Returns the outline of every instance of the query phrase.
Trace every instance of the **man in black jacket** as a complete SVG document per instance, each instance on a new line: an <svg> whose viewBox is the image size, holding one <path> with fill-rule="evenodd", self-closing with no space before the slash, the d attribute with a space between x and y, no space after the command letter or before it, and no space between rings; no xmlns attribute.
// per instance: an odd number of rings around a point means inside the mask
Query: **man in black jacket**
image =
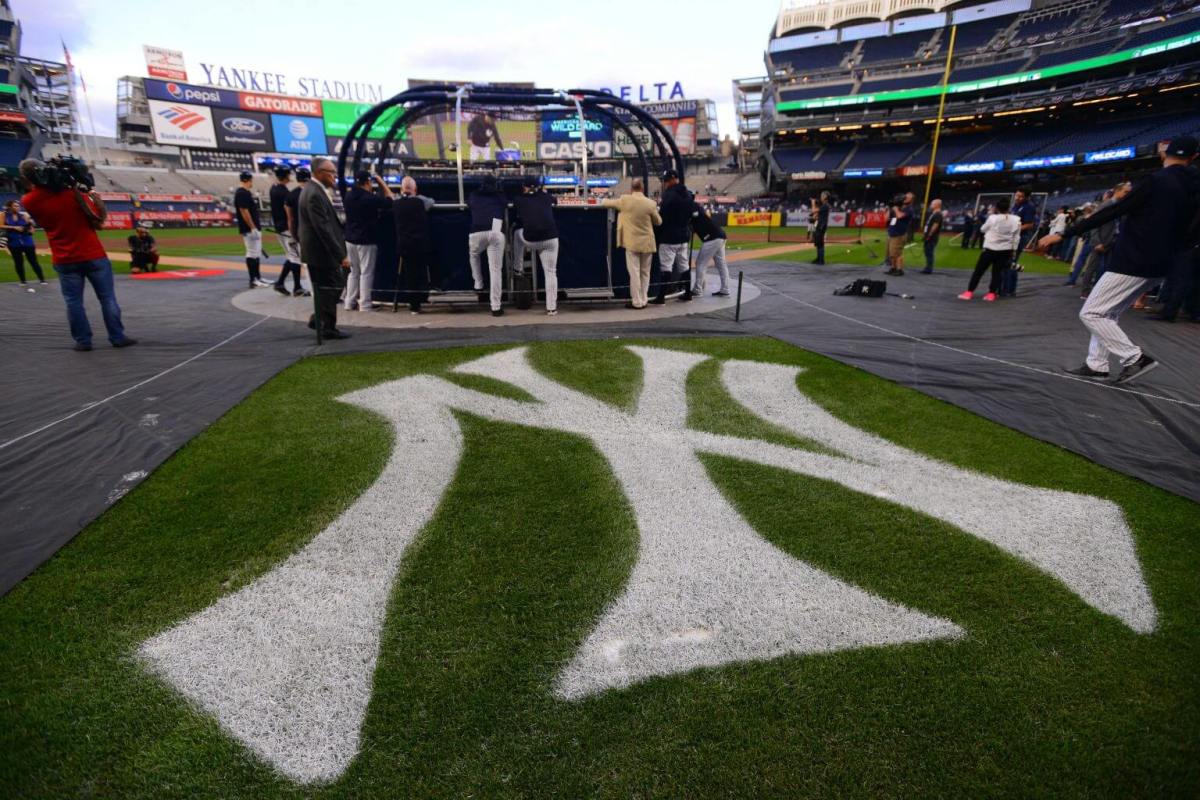
<svg viewBox="0 0 1200 800"><path fill-rule="evenodd" d="M337 305L343 286L342 268L349 266L343 231L329 194L336 182L336 168L331 160L317 156L312 161L313 180L305 184L298 201L298 228L300 249L303 261L307 264L316 299L316 310L308 325L314 329L319 326L322 338L338 339L349 337L337 329Z"/></svg>
<svg viewBox="0 0 1200 800"><path fill-rule="evenodd" d="M559 250L559 236L552 209L557 203L556 199L541 188L537 176L526 176L523 193L513 200L518 220L515 224L515 264L518 269L522 266L525 251L529 250L539 254L545 280L546 312L549 317L557 314L557 297L558 293L557 266Z"/></svg>
<svg viewBox="0 0 1200 800"><path fill-rule="evenodd" d="M1122 370L1115 383L1128 383L1157 366L1158 362L1130 341L1117 322L1120 314L1130 306L1151 283L1166 276L1178 256L1187 248L1190 231L1200 200L1200 172L1188 165L1197 154L1198 141L1189 135L1174 138L1161 153L1163 168L1138 183L1125 198L1068 227L1062 235L1050 235L1040 239L1039 246L1043 250L1067 237L1078 235L1119 217L1124 217L1121 232L1114 245L1108 269L1092 290L1080 313L1080 318L1092 335L1086 364L1069 373L1087 378L1103 378L1109 375L1109 355L1119 358Z"/></svg>
<svg viewBox="0 0 1200 800"><path fill-rule="evenodd" d="M393 200L392 192L378 175L373 175L366 170L358 170L355 175L355 184L346 195L344 205L346 217L345 232L350 268L344 300L344 306L347 311L358 309L362 311L373 311L372 297L376 260L378 251L377 230L379 221L389 210Z"/></svg>
<svg viewBox="0 0 1200 800"><path fill-rule="evenodd" d="M407 175L401 182L401 195L393 201L393 217L395 225L397 250L400 260L400 281L402 291L399 297L408 304L412 314L417 314L428 296L433 262L433 250L430 236L428 212L435 204L432 199L418 194L416 181Z"/></svg>
<svg viewBox="0 0 1200 800"><path fill-rule="evenodd" d="M660 205L660 213L663 223L656 231L660 269L659 292L651 304L664 304L668 291L676 291L681 280L684 289L680 301L690 301L693 297L689 272L688 248L691 236L690 226L693 203L691 194L680 181L678 173L668 169L661 177L663 190Z"/></svg>
<svg viewBox="0 0 1200 800"><path fill-rule="evenodd" d="M816 265L825 265L825 239L828 226L830 193L824 190L818 198L811 198L810 221L812 238L816 251L816 258L812 263Z"/></svg>

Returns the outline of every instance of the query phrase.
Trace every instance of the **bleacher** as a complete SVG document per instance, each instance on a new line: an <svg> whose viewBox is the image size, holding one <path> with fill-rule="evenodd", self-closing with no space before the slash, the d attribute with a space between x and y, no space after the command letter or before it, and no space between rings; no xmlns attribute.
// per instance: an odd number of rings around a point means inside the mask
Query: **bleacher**
<svg viewBox="0 0 1200 800"><path fill-rule="evenodd" d="M840 83L838 84L829 84L799 88L793 88L782 90L779 96L783 102L824 97L835 97L850 94L854 88L854 83Z"/></svg>
<svg viewBox="0 0 1200 800"><path fill-rule="evenodd" d="M814 157L808 169L824 171L838 170L855 145L851 142L839 142L825 146Z"/></svg>
<svg viewBox="0 0 1200 800"><path fill-rule="evenodd" d="M867 94L886 91L900 90L933 86L939 84L942 77L941 73L927 72L923 74L887 78L865 81L859 87L858 94Z"/></svg>
<svg viewBox="0 0 1200 800"><path fill-rule="evenodd" d="M786 174L816 169L813 165L813 160L819 148L809 147L807 148L778 148L773 151L774 158L780 170Z"/></svg>
<svg viewBox="0 0 1200 800"><path fill-rule="evenodd" d="M1038 69L1100 56L1111 52L1116 44L1116 40L1110 39L1105 41L1097 42L1080 47L1068 49L1047 45L1039 48L1037 57L1028 67L1028 69Z"/></svg>
<svg viewBox="0 0 1200 800"><path fill-rule="evenodd" d="M791 68L799 73L807 73L816 71L837 69L857 43L851 42L803 48L774 54L770 57L776 69Z"/></svg>
<svg viewBox="0 0 1200 800"><path fill-rule="evenodd" d="M999 28L995 19L991 19L963 24L958 26L955 36L955 53L964 54L983 48L997 35ZM951 29L947 28L943 32L941 39L942 43L948 43Z"/></svg>
<svg viewBox="0 0 1200 800"><path fill-rule="evenodd" d="M955 68L952 72L950 79L951 83L955 83L977 81L1017 72L1023 66L1025 59L1011 60L1000 62L994 62L976 66Z"/></svg>
<svg viewBox="0 0 1200 800"><path fill-rule="evenodd" d="M1139 26L1135 31L1134 35L1120 45L1122 49L1134 48L1146 44L1176 37L1200 31L1200 18L1193 18L1163 25L1149 25Z"/></svg>
<svg viewBox="0 0 1200 800"><path fill-rule="evenodd" d="M843 169L856 169L891 168L901 165L917 150L918 145L913 142L881 142L879 143L860 143L848 162L844 165Z"/></svg>
<svg viewBox="0 0 1200 800"><path fill-rule="evenodd" d="M933 32L927 30L883 37L877 37L864 40L862 54L859 60L859 66L899 61L917 61L919 49L931 39Z"/></svg>

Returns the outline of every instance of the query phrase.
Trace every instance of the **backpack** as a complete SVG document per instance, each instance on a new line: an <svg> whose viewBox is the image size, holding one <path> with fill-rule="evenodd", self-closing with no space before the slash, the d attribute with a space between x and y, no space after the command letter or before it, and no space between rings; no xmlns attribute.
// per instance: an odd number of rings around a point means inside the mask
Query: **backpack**
<svg viewBox="0 0 1200 800"><path fill-rule="evenodd" d="M882 297L886 291L887 285L886 281L867 279L857 279L854 282L834 291L833 294L837 296L860 296L874 298Z"/></svg>

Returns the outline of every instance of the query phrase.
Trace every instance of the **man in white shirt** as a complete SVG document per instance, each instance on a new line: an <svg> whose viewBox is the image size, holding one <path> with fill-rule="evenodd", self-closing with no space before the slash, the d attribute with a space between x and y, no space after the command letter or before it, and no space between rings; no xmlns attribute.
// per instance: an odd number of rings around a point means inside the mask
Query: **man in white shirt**
<svg viewBox="0 0 1200 800"><path fill-rule="evenodd" d="M996 202L994 212L988 216L981 229L984 239L982 251L966 291L957 296L961 300L970 301L984 273L990 267L992 271L988 292L983 298L985 302L994 302L999 295L1004 274L1011 264L1013 256L1017 249L1021 230L1021 220L1018 216L1009 214L1009 200L1004 198Z"/></svg>

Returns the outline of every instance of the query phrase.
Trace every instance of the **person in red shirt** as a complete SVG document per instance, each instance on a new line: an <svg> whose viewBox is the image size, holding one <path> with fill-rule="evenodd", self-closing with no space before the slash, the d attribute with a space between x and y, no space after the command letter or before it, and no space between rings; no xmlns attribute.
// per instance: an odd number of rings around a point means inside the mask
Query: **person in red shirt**
<svg viewBox="0 0 1200 800"><path fill-rule="evenodd" d="M92 351L92 331L83 303L85 282L90 283L99 300L110 343L115 347L127 347L137 342L125 334L115 293L111 263L95 231L102 226L107 213L99 194L80 187L55 191L39 184L39 175L45 164L35 159L26 159L19 164L20 174L30 188L21 203L37 224L45 230L51 250L53 267L59 275L61 291L67 307L67 315L76 351Z"/></svg>

